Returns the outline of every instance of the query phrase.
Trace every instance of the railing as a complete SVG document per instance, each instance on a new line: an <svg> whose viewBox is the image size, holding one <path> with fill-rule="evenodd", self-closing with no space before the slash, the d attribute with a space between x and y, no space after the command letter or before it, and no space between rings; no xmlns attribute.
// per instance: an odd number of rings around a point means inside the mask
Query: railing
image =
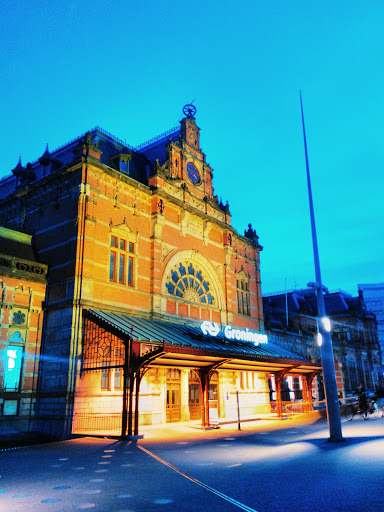
<svg viewBox="0 0 384 512"><path fill-rule="evenodd" d="M325 408L325 400L321 401L313 401L309 402L303 401L281 401L281 413L283 417L288 417L309 412L319 409ZM271 402L270 407L269 416L279 416L276 402Z"/></svg>
<svg viewBox="0 0 384 512"><path fill-rule="evenodd" d="M281 402L281 412L284 417L290 417L296 415L301 414L315 410L326 409L326 400L319 400L317 401L308 402L302 401L285 401ZM345 398L340 398L339 400L340 410L342 414L346 406L351 403L355 403L358 399L355 397L347 397ZM278 416L278 412L276 402L271 402L270 407L270 411L266 413L270 416Z"/></svg>
<svg viewBox="0 0 384 512"><path fill-rule="evenodd" d="M284 406L285 413L289 416L291 416L302 413L311 412L311 411L321 409L325 407L325 400L320 401L303 402L285 402L285 408Z"/></svg>
<svg viewBox="0 0 384 512"><path fill-rule="evenodd" d="M134 149L137 153L145 147L150 146L154 144L167 136L173 135L180 131L180 126L176 126L172 128L142 143L134 148Z"/></svg>
<svg viewBox="0 0 384 512"><path fill-rule="evenodd" d="M72 432L76 434L98 434L102 433L115 434L120 434L122 429L122 412L118 413L75 413L72 426ZM148 425L152 423L152 412L148 411L144 411L139 414L139 424ZM133 422L135 418L135 411L133 411Z"/></svg>
<svg viewBox="0 0 384 512"><path fill-rule="evenodd" d="M120 433L122 426L122 413L75 413L72 428L73 433L106 432L113 432Z"/></svg>

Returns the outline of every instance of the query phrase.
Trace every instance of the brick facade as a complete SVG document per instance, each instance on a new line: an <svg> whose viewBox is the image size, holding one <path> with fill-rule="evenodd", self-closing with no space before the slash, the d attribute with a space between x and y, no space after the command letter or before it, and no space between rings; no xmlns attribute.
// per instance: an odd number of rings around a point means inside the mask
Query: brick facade
<svg viewBox="0 0 384 512"><path fill-rule="evenodd" d="M207 320L263 332L263 309L260 288L260 247L256 233L250 225L243 236L232 227L229 206L222 204L214 194L213 172L200 148L199 130L193 117L182 119L179 129L135 150L100 129L95 129L51 154L48 148L39 160L25 168L19 163L11 176L0 181L0 225L32 234L39 260L49 266L43 343L41 349L37 430L55 437L65 437L71 432L74 407L90 407L90 395L95 409L99 396L106 405L109 391L100 392L100 374L81 373L82 339L82 313L84 308L92 308L148 318L195 324ZM267 376L260 373L260 384L253 382L252 387L260 396L249 410L264 406L268 399ZM165 371L147 377L154 382L150 394L164 393ZM164 405L159 405L150 422L164 419ZM227 389L232 393L235 388L232 373L220 376L233 384ZM222 394L222 411L230 405L225 400ZM185 373L181 380L187 382L189 377ZM121 397L121 390L114 395Z"/></svg>
<svg viewBox="0 0 384 512"><path fill-rule="evenodd" d="M3 440L8 437L16 438L30 436L35 428L34 424L36 411L37 387L43 318L43 302L45 298L47 267L37 262L33 253L31 236L0 227L0 353L4 356L0 358L0 434Z"/></svg>

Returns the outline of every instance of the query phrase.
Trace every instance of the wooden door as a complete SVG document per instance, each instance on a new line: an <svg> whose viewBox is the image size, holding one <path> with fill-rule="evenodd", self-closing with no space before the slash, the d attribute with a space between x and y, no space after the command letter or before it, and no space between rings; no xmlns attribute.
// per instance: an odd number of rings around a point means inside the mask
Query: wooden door
<svg viewBox="0 0 384 512"><path fill-rule="evenodd" d="M190 419L192 420L201 419L201 398L200 381L196 372L191 370L189 373L189 405Z"/></svg>
<svg viewBox="0 0 384 512"><path fill-rule="evenodd" d="M181 375L180 370L176 369L171 369L167 371L166 382L166 422L176 422L180 421L181 415L180 400L181 392L180 394L181 384Z"/></svg>

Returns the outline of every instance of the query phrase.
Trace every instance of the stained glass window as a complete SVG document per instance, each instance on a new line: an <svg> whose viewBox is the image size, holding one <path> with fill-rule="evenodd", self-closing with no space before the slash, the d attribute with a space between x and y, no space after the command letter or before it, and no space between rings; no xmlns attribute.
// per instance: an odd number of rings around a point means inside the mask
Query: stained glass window
<svg viewBox="0 0 384 512"><path fill-rule="evenodd" d="M215 303L214 295L212 294L210 284L208 280L204 278L202 271L196 268L192 262L184 262L184 261L177 264L170 272L166 285L168 293L187 300L204 303L212 305Z"/></svg>

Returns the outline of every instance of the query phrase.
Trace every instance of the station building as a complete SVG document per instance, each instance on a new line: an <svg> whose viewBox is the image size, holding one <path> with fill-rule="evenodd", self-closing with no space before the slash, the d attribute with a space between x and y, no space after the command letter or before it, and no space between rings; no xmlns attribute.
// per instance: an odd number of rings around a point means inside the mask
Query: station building
<svg viewBox="0 0 384 512"><path fill-rule="evenodd" d="M23 166L21 160L10 176L0 181L0 225L32 235L38 260L48 266L44 327L39 370L36 430L52 437L67 437L73 433L100 432L138 432L138 425L197 420L207 427L221 418L236 418L238 407L242 415L262 416L281 413L281 388L289 375L305 403L311 402L311 385L321 367L302 356L269 342L264 331L262 298L260 288L260 245L255 231L250 224L242 235L232 227L229 205L220 202L213 189L213 172L200 146L200 130L196 123L194 106L186 106L180 126L135 149L98 127L51 153L48 148L36 162Z"/></svg>

